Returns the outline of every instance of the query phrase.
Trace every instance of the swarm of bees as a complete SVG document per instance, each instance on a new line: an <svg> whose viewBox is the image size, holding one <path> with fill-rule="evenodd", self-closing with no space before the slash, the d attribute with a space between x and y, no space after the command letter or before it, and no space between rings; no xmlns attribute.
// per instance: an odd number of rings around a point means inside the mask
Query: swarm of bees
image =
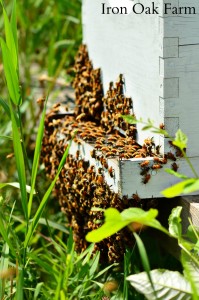
<svg viewBox="0 0 199 300"><path fill-rule="evenodd" d="M135 125L125 123L121 117L122 114L133 114L133 104L131 99L124 96L124 79L121 74L116 84L110 83L109 89L103 98L101 78L100 80L100 69L94 70L88 56L86 46L82 44L76 58L75 69L76 75L73 85L75 89L76 98L74 112L59 113L60 105L56 104L48 114L45 120L45 130L44 134L41 158L45 166L46 172L52 180L55 176L58 167L69 140L73 137L75 132L74 142L80 146L84 141L94 146L90 152L90 157L96 161L95 167L88 159L84 159L79 149L75 154L68 156L55 187L55 192L59 200L62 210L67 214L68 220L73 230L73 235L76 246L76 250L81 251L88 247L84 237L88 232L101 226L104 219L104 215L103 211L91 209L94 207L105 209L109 207L117 208L120 211L130 207L139 207L146 209L157 206L155 199L142 200L136 192L129 197L125 196L121 197L116 193L112 191L110 186L105 182L104 171L108 172L109 176L113 179L115 175L113 167L109 165L109 158L121 159L140 158L145 160L140 165L141 182L147 185L151 178L151 172L157 171L162 168L163 164L166 164L168 159L172 160L172 170L177 171L179 166L175 163L176 158L172 151L167 153L164 157L160 154L160 146L155 144L153 138L146 138L142 146L137 143L136 138L136 129ZM131 246L134 242L130 230L126 228L113 236L95 245L95 249L101 251L101 259L111 262L122 261L126 246ZM163 123L160 128L164 128Z"/></svg>
<svg viewBox="0 0 199 300"><path fill-rule="evenodd" d="M120 129L124 132L126 136L129 136L136 140L136 134L137 130L136 127L125 122L121 116L122 115L126 115L133 114L133 103L131 98L127 97L125 97L124 92L124 79L122 73L121 75L120 73L118 81L114 84L112 81L109 85L109 88L106 94L102 99L104 104L104 110L102 113L101 123L103 127L107 130L107 133L111 133L115 129Z"/></svg>
<svg viewBox="0 0 199 300"><path fill-rule="evenodd" d="M101 73L100 69L93 69L92 63L89 58L87 49L86 45L81 45L79 50L76 56L74 70L76 75L73 84L75 91L76 101L75 114L79 119L86 120L90 119L92 120L96 120L99 122L101 118L101 114L103 110L103 104L102 100L103 94L103 90L101 80Z"/></svg>

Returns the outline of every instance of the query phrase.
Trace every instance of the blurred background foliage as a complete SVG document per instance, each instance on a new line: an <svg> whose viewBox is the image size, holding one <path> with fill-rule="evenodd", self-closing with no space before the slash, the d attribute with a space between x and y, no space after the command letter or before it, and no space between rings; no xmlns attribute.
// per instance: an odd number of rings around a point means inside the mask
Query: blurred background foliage
<svg viewBox="0 0 199 300"><path fill-rule="evenodd" d="M39 117L39 108L36 102L38 98L45 96L50 90L50 97L56 99L61 88L63 89L70 83L71 78L66 71L73 65L75 55L82 39L81 14L81 0L72 1L68 0L17 0L17 20L18 34L19 52L20 80L22 91L23 104L21 110L23 118L24 128L25 143L29 151L34 150L34 134L36 130ZM0 138L0 161L4 162L4 166L7 171L7 176L13 175L14 171L12 159L6 159L7 155L13 152L11 142ZM11 131L11 123L0 106L0 135L10 135ZM7 102L7 92L1 58L0 59L0 96ZM2 7L0 7L0 31L2 37L4 30ZM12 9L12 1L6 0L4 2L9 17ZM59 88L59 92L54 89L57 78L62 79L63 86ZM5 181L5 171L3 175L0 165L0 181ZM45 78L44 83L40 78Z"/></svg>

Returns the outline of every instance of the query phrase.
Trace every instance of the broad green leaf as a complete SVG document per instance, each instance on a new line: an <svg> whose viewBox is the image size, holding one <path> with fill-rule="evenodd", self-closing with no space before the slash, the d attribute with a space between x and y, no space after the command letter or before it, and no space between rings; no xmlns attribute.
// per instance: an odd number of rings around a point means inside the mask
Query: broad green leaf
<svg viewBox="0 0 199 300"><path fill-rule="evenodd" d="M24 213L25 219L28 220L28 212L27 201L26 182L26 178L25 165L24 158L21 141L21 136L19 130L17 126L16 120L12 109L11 103L9 100L10 104L10 108L12 124L13 143L15 156L17 168L19 182L20 186L21 198L22 205Z"/></svg>
<svg viewBox="0 0 199 300"><path fill-rule="evenodd" d="M58 167L58 169L56 175L54 179L50 185L43 198L39 206L29 227L28 230L24 243L24 246L26 249L32 236L35 230L42 215L48 200L51 193L55 185L61 171L65 163L69 150L71 144L71 140L67 148L66 149L64 154Z"/></svg>
<svg viewBox="0 0 199 300"><path fill-rule="evenodd" d="M132 223L133 222L139 223L142 225L148 226L159 229L160 230L166 233L168 233L166 229L163 227L161 225L155 218L157 216L158 212L158 211L154 209L150 209L150 210L146 212L139 208L131 208L124 210L121 214L117 209L113 208L107 208L104 213L105 217L105 223L99 228L93 231L88 233L86 237L86 240L90 242L99 242L105 238L106 238L114 234L126 226Z"/></svg>
<svg viewBox="0 0 199 300"><path fill-rule="evenodd" d="M195 183L195 180L197 179L192 178L190 179L188 179L180 182L168 188L167 188L160 193L164 194L162 195L168 198L172 198L184 193L184 189L186 192L186 189L185 188L191 184Z"/></svg>
<svg viewBox="0 0 199 300"><path fill-rule="evenodd" d="M192 291L193 295L192 299L194 300L198 300L199 298L199 266L195 264L195 263L191 258L191 257L187 255L188 254L184 252L186 251L182 251L181 256L181 261L184 268L184 273L191 286ZM198 261L199 263L199 260Z"/></svg>
<svg viewBox="0 0 199 300"><path fill-rule="evenodd" d="M187 230L186 235L189 239L190 240L194 243L198 243L197 242L199 239L199 227L193 226L193 224L189 225L189 226Z"/></svg>
<svg viewBox="0 0 199 300"><path fill-rule="evenodd" d="M4 22L5 32L6 40L6 44L10 52L15 72L17 71L18 61L18 59L17 54L15 41L13 36L12 27L9 20L8 16L4 7L3 8Z"/></svg>
<svg viewBox="0 0 199 300"><path fill-rule="evenodd" d="M174 170L167 168L166 168L163 170L169 174L173 175L178 178L185 179L189 178L185 175L174 171Z"/></svg>
<svg viewBox="0 0 199 300"><path fill-rule="evenodd" d="M180 150L185 150L183 149L187 148L187 144L188 140L187 136L179 129L178 130L176 133L175 138L173 142L173 145L177 146Z"/></svg>
<svg viewBox="0 0 199 300"><path fill-rule="evenodd" d="M182 207L180 206L173 208L168 220L169 224L169 231L172 236L178 239L180 239L182 234L182 230L181 219L180 214L181 216Z"/></svg>
<svg viewBox="0 0 199 300"><path fill-rule="evenodd" d="M19 86L19 82L17 72L14 65L10 51L2 38L1 39L0 37L3 60L4 71L8 88L9 94L12 100L15 105L20 105L21 103L21 98Z"/></svg>
<svg viewBox="0 0 199 300"><path fill-rule="evenodd" d="M32 205L33 198L35 186L36 179L39 162L40 155L41 151L42 142L44 130L44 125L46 109L46 100L45 102L44 108L43 110L41 119L38 131L36 140L36 144L34 154L33 164L32 168L31 181L31 188L29 200L28 205L28 216L30 217Z"/></svg>
<svg viewBox="0 0 199 300"><path fill-rule="evenodd" d="M184 194L187 194L192 193L198 191L199 191L199 179L194 179L196 180L192 183L188 185L186 185L183 191Z"/></svg>
<svg viewBox="0 0 199 300"><path fill-rule="evenodd" d="M152 287L146 272L144 272L137 274L128 276L127 279L135 289L146 297L146 299L151 300L190 300L192 299L192 294L190 284L179 272L172 271L161 269L157 269L150 272L154 287L156 292L157 298L154 294Z"/></svg>
<svg viewBox="0 0 199 300"><path fill-rule="evenodd" d="M10 183L0 183L0 189L6 187L6 186L10 186L20 189L20 184L17 182L12 182ZM31 189L31 187L27 185L26 184L26 189L27 193L30 193ZM34 193L35 194L36 194L35 190Z"/></svg>

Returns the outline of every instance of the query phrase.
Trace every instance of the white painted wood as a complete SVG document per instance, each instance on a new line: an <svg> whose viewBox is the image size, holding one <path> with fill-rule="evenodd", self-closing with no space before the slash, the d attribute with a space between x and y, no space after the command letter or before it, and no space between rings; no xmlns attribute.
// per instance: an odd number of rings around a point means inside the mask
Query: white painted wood
<svg viewBox="0 0 199 300"><path fill-rule="evenodd" d="M120 160L116 157L112 158L107 158L108 166L113 168L114 172L114 176L113 178L109 175L108 170L103 167L99 161L91 157L90 152L94 149L94 145L84 142L80 145L72 142L69 153L75 156L77 150L80 150L80 158L90 162L90 166L94 166L97 174L99 168L103 168L103 173L105 180L110 187L113 192L118 193L121 197L125 195L131 198L133 193L137 193L142 199L149 198L161 198L162 196L161 191L166 188L180 181L179 179L165 172L163 168L171 168L172 161L168 161L167 165L164 165L162 169L156 170L150 170L149 173L152 176L147 184L142 183L143 178L140 174L141 170L140 164L147 159L139 159L137 158L125 160ZM178 171L183 174L185 173L189 176L193 176L191 170L187 168L187 162L183 159L177 159L176 163L179 167ZM192 158L192 164L199 170L199 162L197 158ZM150 165L154 164L153 163L153 158L146 158L150 161ZM99 151L97 151L97 155L104 155Z"/></svg>
<svg viewBox="0 0 199 300"><path fill-rule="evenodd" d="M195 168L199 170L199 123L198 119L199 109L199 0L154 0L155 6L159 7L159 14L151 15L130 13L128 8L128 15L101 15L101 4L113 5L114 0L83 0L83 25L84 41L88 46L89 54L95 67L100 67L102 70L104 89L106 93L109 82L117 79L119 73L124 74L125 79L126 95L132 97L134 112L138 119L142 117L145 121L149 118L153 120L157 126L162 122L166 128L173 137L179 127L188 137L187 155L193 160ZM160 191L167 183L172 184L176 179L160 170L147 185L140 184L139 163L135 161L120 161L121 171L121 189L123 194L131 194L137 190L141 197L160 197ZM168 140L163 137L141 130L142 125L138 125L138 141L141 145L144 139L154 136L156 144L160 143L162 153L170 151ZM177 7L195 7L196 15L181 14L175 15L171 13L164 14L164 6L168 2ZM186 174L190 174L190 170L186 162L182 161L181 171ZM147 6L151 5L151 1L145 0L133 0L132 4L141 3ZM121 6L126 2L121 1Z"/></svg>

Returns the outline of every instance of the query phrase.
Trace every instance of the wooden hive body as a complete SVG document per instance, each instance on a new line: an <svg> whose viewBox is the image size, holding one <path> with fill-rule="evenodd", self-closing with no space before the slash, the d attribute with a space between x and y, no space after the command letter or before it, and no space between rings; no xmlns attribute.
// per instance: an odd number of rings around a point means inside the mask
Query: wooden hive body
<svg viewBox="0 0 199 300"><path fill-rule="evenodd" d="M101 68L105 93L110 81L114 81L121 72L125 77L125 93L133 99L133 107L136 117L145 120L152 119L157 127L162 122L172 137L179 128L187 135L189 140L187 150L187 154L196 169L199 169L199 123L198 119L199 103L199 2L195 0L170 0L171 6L178 9L184 7L194 7L196 14L185 14L185 9L182 14L173 14L170 10L166 15L164 12L166 0L153 0L154 6L158 8L158 14L136 14L132 12L128 14L102 14L102 4L109 6L126 6L130 7L140 2L146 7L152 6L152 2L147 0L104 1L98 0L83 0L83 28L84 42L88 48L89 54L95 68ZM129 196L136 192L143 198L161 197L160 191L179 180L165 173L163 169L152 172L149 184L143 185L141 181L139 164L143 159L120 160L115 162L110 159L116 166L117 180L111 183L114 191ZM155 144L160 144L162 153L170 151L167 139L162 136L141 130L142 126L138 124L138 141L141 145L145 139L154 136ZM184 173L189 176L193 176L192 172L184 159L179 159L179 172ZM86 147L91 147L85 145L84 153L87 153Z"/></svg>

